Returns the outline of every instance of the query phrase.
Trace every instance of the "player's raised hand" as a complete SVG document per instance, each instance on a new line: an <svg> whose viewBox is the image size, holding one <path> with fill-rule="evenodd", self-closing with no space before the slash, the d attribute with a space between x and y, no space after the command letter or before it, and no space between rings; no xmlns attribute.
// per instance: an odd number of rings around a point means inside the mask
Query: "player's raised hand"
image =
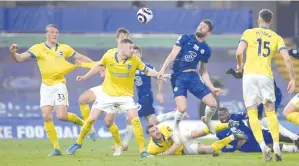
<svg viewBox="0 0 299 166"><path fill-rule="evenodd" d="M295 89L295 80L290 80L288 85L287 90L289 94L293 92Z"/></svg>
<svg viewBox="0 0 299 166"><path fill-rule="evenodd" d="M77 76L76 80L79 81L85 80L85 76Z"/></svg>
<svg viewBox="0 0 299 166"><path fill-rule="evenodd" d="M16 53L16 52L18 49L18 45L16 44L12 44L9 50L10 50L11 53Z"/></svg>
<svg viewBox="0 0 299 166"><path fill-rule="evenodd" d="M217 96L222 94L223 92L223 90L219 88L214 88L210 90L212 91L212 92L217 95Z"/></svg>

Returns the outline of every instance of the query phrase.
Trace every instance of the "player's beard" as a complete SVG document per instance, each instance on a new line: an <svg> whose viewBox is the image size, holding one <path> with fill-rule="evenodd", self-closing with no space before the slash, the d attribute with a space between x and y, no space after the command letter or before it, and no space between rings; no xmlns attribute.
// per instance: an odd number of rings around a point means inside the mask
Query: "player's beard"
<svg viewBox="0 0 299 166"><path fill-rule="evenodd" d="M197 32L196 31L195 35L200 38L202 38L206 36L206 34L205 33Z"/></svg>

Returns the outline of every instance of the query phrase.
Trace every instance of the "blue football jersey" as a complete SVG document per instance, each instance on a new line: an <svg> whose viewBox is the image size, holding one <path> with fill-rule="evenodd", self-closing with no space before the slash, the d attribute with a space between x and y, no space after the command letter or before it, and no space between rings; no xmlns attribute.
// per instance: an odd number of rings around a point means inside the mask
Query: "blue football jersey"
<svg viewBox="0 0 299 166"><path fill-rule="evenodd" d="M203 42L199 42L194 34L182 34L178 39L175 45L180 46L181 50L177 56L173 63L172 69L174 74L178 74L183 71L189 69L196 69L198 65L199 62L202 62L207 63L211 55L211 49L205 41Z"/></svg>
<svg viewBox="0 0 299 166"><path fill-rule="evenodd" d="M257 143L250 127L246 126L244 122L242 120L246 119L246 114L244 113L240 113L242 114L231 114L231 120L237 121L241 122L240 123L238 127L234 127L230 129L226 129L219 132L215 135L219 138L217 139L222 139L232 134L232 131L237 131L238 129L238 133L242 133L246 135L248 139L247 140L244 145L241 146L239 150L239 151L248 152L254 151L258 150L259 147ZM221 150L224 152L233 152L237 150L237 142L239 141L233 141L229 144L232 146L231 148L225 147Z"/></svg>
<svg viewBox="0 0 299 166"><path fill-rule="evenodd" d="M151 85L151 77L150 77L146 75L142 72L140 70L136 70L135 80L134 81L137 91L137 92L139 99L143 96L145 96L149 94L152 94ZM145 63L146 66L152 69L153 69L153 66L151 64Z"/></svg>

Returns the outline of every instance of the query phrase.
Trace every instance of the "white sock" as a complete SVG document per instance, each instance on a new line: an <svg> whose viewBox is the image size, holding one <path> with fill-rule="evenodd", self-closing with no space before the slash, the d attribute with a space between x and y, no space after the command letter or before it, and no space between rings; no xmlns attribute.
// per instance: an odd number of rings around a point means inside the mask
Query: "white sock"
<svg viewBox="0 0 299 166"><path fill-rule="evenodd" d="M298 148L294 145L287 145L283 144L282 147L282 151L285 152L298 152Z"/></svg>
<svg viewBox="0 0 299 166"><path fill-rule="evenodd" d="M273 149L275 154L280 154L281 153L280 150L279 142L273 142Z"/></svg>
<svg viewBox="0 0 299 166"><path fill-rule="evenodd" d="M175 112L173 111L171 112L170 112L158 115L157 118L158 123L164 122L164 121L174 117L175 116Z"/></svg>
<svg viewBox="0 0 299 166"><path fill-rule="evenodd" d="M174 118L175 122L175 127L179 126L179 124L182 119L184 115L185 114L178 111L176 111L175 114Z"/></svg>
<svg viewBox="0 0 299 166"><path fill-rule="evenodd" d="M264 141L259 144L262 151L264 151L266 146L265 142Z"/></svg>
<svg viewBox="0 0 299 166"><path fill-rule="evenodd" d="M128 125L127 123L126 127L126 131L123 141L122 145L124 146L128 146L129 142L133 135L133 126L132 125Z"/></svg>
<svg viewBox="0 0 299 166"><path fill-rule="evenodd" d="M205 111L205 117L206 121L210 121L212 117L215 113L216 112L216 108L212 108L208 106L206 106Z"/></svg>
<svg viewBox="0 0 299 166"><path fill-rule="evenodd" d="M281 125L279 123L279 130L280 134L293 140L294 141L298 139L299 137L298 135L293 133ZM267 128L268 130L268 121L266 117L265 116L262 120L262 123L263 127Z"/></svg>
<svg viewBox="0 0 299 166"><path fill-rule="evenodd" d="M175 114L175 119L174 117L175 122L173 130L173 135L174 143L177 144L181 144L180 132L180 128L179 125L184 115L185 114L178 111L176 111Z"/></svg>
<svg viewBox="0 0 299 166"><path fill-rule="evenodd" d="M299 136L298 135L293 133L281 125L279 123L279 126L280 134L293 140L293 141L298 140Z"/></svg>

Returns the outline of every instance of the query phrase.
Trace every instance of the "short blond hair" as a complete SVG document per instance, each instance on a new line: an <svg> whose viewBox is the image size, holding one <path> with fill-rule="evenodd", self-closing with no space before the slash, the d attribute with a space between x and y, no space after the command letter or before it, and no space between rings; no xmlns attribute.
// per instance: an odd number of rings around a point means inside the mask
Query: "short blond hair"
<svg viewBox="0 0 299 166"><path fill-rule="evenodd" d="M56 25L54 24L50 24L46 26L45 30L47 33L48 29L48 28L52 27L58 29Z"/></svg>

